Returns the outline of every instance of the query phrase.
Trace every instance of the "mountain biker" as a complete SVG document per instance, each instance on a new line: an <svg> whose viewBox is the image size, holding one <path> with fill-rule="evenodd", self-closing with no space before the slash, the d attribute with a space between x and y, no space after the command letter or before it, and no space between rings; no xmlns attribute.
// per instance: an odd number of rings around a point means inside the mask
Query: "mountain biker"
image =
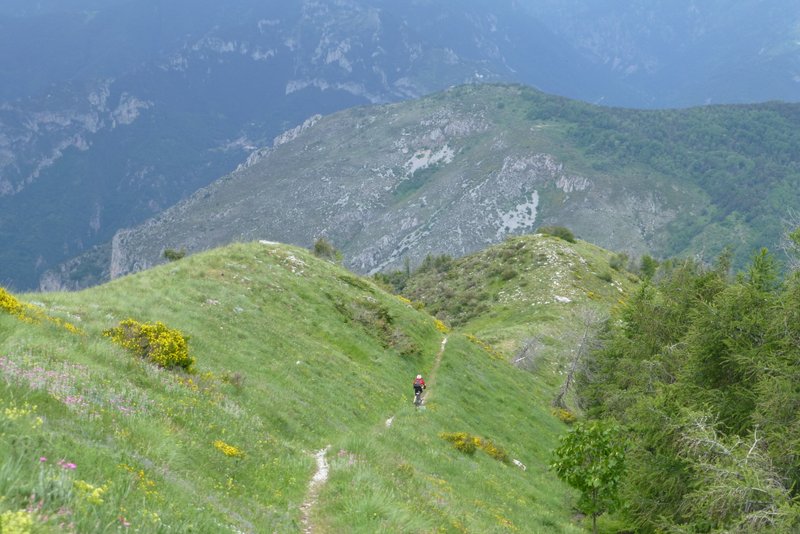
<svg viewBox="0 0 800 534"><path fill-rule="evenodd" d="M415 379L413 383L413 384L415 395L421 394L422 390L427 388L424 380L422 377L422 375L418 374Z"/></svg>

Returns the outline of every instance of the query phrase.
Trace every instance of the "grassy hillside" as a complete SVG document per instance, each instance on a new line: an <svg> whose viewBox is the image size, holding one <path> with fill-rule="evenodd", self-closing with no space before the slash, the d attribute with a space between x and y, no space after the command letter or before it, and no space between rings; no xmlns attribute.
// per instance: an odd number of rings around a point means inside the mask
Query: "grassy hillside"
<svg viewBox="0 0 800 534"><path fill-rule="evenodd" d="M298 532L311 525L315 532L561 532L582 531L571 519L569 492L545 467L562 426L548 411L548 396L532 374L524 374L468 338L452 333L447 339L431 317L335 265L316 259L303 249L263 242L233 245L191 257L78 293L3 296L0 324L0 514L6 530L96 532L132 529L142 532ZM162 369L135 358L102 333L128 317L144 322L161 321L188 336L190 353L196 360L194 374ZM424 410L411 407L410 381L417 372L425 373L431 385ZM441 433L469 433L485 446L469 455L459 451ZM309 484L317 469L314 453L325 449L330 471L328 482L309 494ZM526 472L502 460L504 455L488 442L527 465Z"/></svg>
<svg viewBox="0 0 800 534"><path fill-rule="evenodd" d="M638 282L638 278L627 270L629 259L581 240L572 243L551 235L538 234L510 238L498 245L462 258L428 261L410 277L402 293L413 300L423 302L431 314L486 342L519 366L535 372L537 377L554 393L564 381L564 375L571 359L580 348L586 335L589 343L612 307Z"/></svg>

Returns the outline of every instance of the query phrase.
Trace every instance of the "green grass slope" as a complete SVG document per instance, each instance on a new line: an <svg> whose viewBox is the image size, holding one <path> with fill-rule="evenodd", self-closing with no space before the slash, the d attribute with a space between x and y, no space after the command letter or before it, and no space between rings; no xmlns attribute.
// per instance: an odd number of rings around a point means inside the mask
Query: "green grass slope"
<svg viewBox="0 0 800 534"><path fill-rule="evenodd" d="M610 310L638 282L638 278L626 269L626 258L581 240L572 243L550 235L537 234L510 238L502 243L470 255L449 261L431 262L430 267L418 270L409 280L403 294L413 300L423 302L430 313L487 343L519 366L534 372L553 394L563 381L566 368L586 336L591 337Z"/></svg>
<svg viewBox="0 0 800 534"><path fill-rule="evenodd" d="M562 425L549 414L547 399L533 374L523 373L462 335L451 334L442 353L443 335L432 318L363 279L294 247L261 242L234 245L197 255L81 292L0 296L0 517L3 532L299 532L311 526L317 532L579 532L571 519L568 490L545 467ZM189 336L190 353L197 359L194 375L161 369L133 357L102 333L128 317L144 322L161 321ZM410 381L418 371L430 377L428 401L422 410L411 407ZM328 447L329 480L311 492L309 485L317 469L314 453ZM470 454L459 451L441 433L467 433L483 444ZM528 466L525 472L507 461L515 457Z"/></svg>

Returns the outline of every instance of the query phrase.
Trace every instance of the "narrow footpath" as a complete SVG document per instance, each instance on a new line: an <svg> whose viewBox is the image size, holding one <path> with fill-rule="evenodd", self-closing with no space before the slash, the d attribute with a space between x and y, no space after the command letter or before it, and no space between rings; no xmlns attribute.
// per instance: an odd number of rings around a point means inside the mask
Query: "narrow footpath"
<svg viewBox="0 0 800 534"><path fill-rule="evenodd" d="M301 524L303 534L312 534L314 530L310 517L311 515L311 510L317 503L320 491L328 478L329 466L325 457L331 445L328 446L316 452L314 456L317 464L317 470L309 483L308 490L303 503L300 507L301 515ZM436 379L436 375L442 360L448 338L445 336L441 343L440 349L437 354L430 372L428 380L428 386L434 386ZM385 421L385 427L390 428L396 416L393 415ZM427 402L431 394L426 390L423 400L423 404Z"/></svg>
<svg viewBox="0 0 800 534"><path fill-rule="evenodd" d="M426 390L423 396L423 406L430 399L433 393L433 387L436 381L436 377L445 349L448 339L446 335L442 341L441 345L429 374L427 385L432 389L431 393Z"/></svg>
<svg viewBox="0 0 800 534"><path fill-rule="evenodd" d="M305 499L300 508L301 512L302 533L309 534L313 533L313 528L310 519L310 512L313 506L317 503L320 490L328 478L329 466L326 459L326 455L331 445L328 446L314 454L317 465L317 470L309 483L308 491Z"/></svg>

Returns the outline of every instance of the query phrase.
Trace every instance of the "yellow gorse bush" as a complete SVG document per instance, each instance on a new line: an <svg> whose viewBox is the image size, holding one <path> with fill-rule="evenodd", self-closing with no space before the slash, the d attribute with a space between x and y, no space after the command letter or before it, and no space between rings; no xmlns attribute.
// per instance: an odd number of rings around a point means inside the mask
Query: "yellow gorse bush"
<svg viewBox="0 0 800 534"><path fill-rule="evenodd" d="M463 432L455 432L451 433L443 432L438 435L445 440L451 442L456 449L467 454L472 454L478 449L482 450L495 459L504 463L510 460L506 451L489 440Z"/></svg>
<svg viewBox="0 0 800 534"><path fill-rule="evenodd" d="M505 360L504 356L490 345L484 341L471 334L467 334L466 336L468 340L482 348L486 352L494 359L499 360Z"/></svg>
<svg viewBox="0 0 800 534"><path fill-rule="evenodd" d="M434 324L437 330L442 333L447 334L450 330L448 326L442 321L438 319L434 319Z"/></svg>
<svg viewBox="0 0 800 534"><path fill-rule="evenodd" d="M104 331L104 335L108 336L116 343L131 351L136 355L150 361L163 368L180 367L192 373L195 359L189 355L187 338L178 330L168 328L163 322L147 323L141 323L133 319L127 319L120 322L120 326Z"/></svg>
<svg viewBox="0 0 800 534"><path fill-rule="evenodd" d="M495 459L504 463L510 462L507 452L503 449L495 444L490 440L484 439L476 436L473 440L477 448L479 448Z"/></svg>
<svg viewBox="0 0 800 534"><path fill-rule="evenodd" d="M108 483L101 486L95 486L83 480L77 480L72 483L74 487L77 491L82 499L91 504L98 505L103 503L102 495L108 490Z"/></svg>
<svg viewBox="0 0 800 534"><path fill-rule="evenodd" d="M438 435L445 440L451 442L456 449L467 454L473 454L476 449L476 445L473 436L465 432L455 432L453 433L443 432Z"/></svg>
<svg viewBox="0 0 800 534"><path fill-rule="evenodd" d="M10 314L20 317L25 315L25 306L3 288L0 286L0 308Z"/></svg>
<svg viewBox="0 0 800 534"><path fill-rule="evenodd" d="M21 302L0 286L0 310L4 311L8 313L22 321L30 323L37 323L43 320L46 320L73 333L82 334L83 332L72 324L55 317L48 316L34 306Z"/></svg>
<svg viewBox="0 0 800 534"><path fill-rule="evenodd" d="M9 511L0 514L0 531L4 534L31 534L34 524L34 520L32 514L25 510L20 510L15 512Z"/></svg>
<svg viewBox="0 0 800 534"><path fill-rule="evenodd" d="M574 413L566 409L555 407L552 413L561 421L566 424L570 425L576 422L577 418Z"/></svg>
<svg viewBox="0 0 800 534"><path fill-rule="evenodd" d="M228 444L221 440L215 440L213 443L214 447L216 448L224 454L229 457L235 457L239 458L244 456L244 452L240 449L232 445Z"/></svg>

